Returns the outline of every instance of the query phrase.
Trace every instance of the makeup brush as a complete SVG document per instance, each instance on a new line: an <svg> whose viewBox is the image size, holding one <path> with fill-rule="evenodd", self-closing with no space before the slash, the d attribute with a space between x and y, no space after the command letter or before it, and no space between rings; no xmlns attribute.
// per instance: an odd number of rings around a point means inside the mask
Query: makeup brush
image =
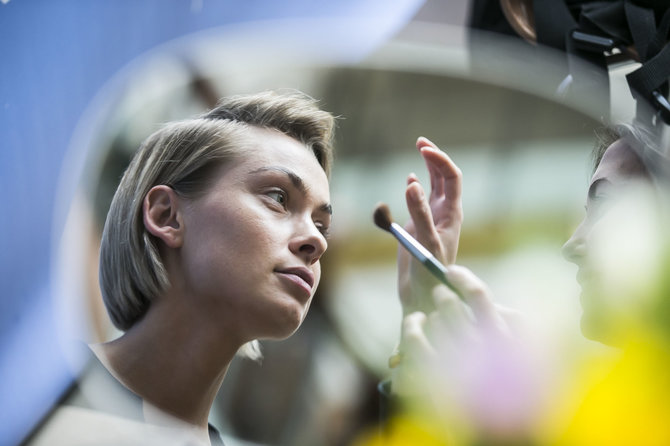
<svg viewBox="0 0 670 446"><path fill-rule="evenodd" d="M373 215L374 222L380 228L391 233L409 252L413 256L422 264L441 282L446 285L455 292L460 298L460 293L449 283L446 277L446 268L434 255L412 236L400 225L392 221L391 213L389 208L385 203L380 203L376 208Z"/></svg>

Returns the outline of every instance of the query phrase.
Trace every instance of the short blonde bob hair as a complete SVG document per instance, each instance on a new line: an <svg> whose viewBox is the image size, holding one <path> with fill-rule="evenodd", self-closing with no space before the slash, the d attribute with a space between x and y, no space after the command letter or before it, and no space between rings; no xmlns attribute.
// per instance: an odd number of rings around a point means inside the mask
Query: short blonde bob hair
<svg viewBox="0 0 670 446"><path fill-rule="evenodd" d="M144 227L142 208L144 198L151 188L157 185L169 185L181 196L194 198L206 192L214 174L221 165L236 157L253 155L249 146L245 144L249 126L275 129L299 141L312 151L325 172L329 177L332 160L332 141L334 120L331 114L319 109L315 100L301 93L293 91L287 93L269 92L225 98L212 110L197 118L166 124L144 141L125 172L111 203L103 231L100 253L99 278L103 300L113 324L122 331L128 330L146 313L152 301L169 287L169 279L158 249L157 240Z"/></svg>

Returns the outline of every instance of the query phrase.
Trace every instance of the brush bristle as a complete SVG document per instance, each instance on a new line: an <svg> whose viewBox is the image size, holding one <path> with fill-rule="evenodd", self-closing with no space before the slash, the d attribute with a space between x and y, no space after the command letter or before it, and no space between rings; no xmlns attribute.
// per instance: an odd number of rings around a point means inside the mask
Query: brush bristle
<svg viewBox="0 0 670 446"><path fill-rule="evenodd" d="M383 230L390 231L392 220L391 213L389 208L385 203L380 203L376 208L374 212L373 217L375 224Z"/></svg>

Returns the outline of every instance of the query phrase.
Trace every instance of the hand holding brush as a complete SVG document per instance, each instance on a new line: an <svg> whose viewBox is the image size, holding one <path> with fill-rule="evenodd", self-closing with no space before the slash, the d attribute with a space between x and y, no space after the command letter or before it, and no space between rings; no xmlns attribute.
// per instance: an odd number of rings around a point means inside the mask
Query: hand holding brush
<svg viewBox="0 0 670 446"><path fill-rule="evenodd" d="M445 343L453 342L457 352L461 350L461 341L465 339L509 339L510 333L507 317L509 310L501 311L493 301L491 293L486 284L467 268L452 264L455 262L463 215L461 205L461 172L449 157L426 138L418 138L417 147L425 161L430 176L431 190L428 197L415 174L410 174L407 179L406 200L411 220L403 227L393 221L390 210L384 203L378 205L374 213L374 221L376 225L394 235L399 242L398 259L399 293L404 314L400 340L396 350L389 359L389 366L394 369L393 386L395 392L407 386L406 379L412 376L412 364L420 366L431 363ZM409 369L402 364L410 364Z"/></svg>
<svg viewBox="0 0 670 446"><path fill-rule="evenodd" d="M461 204L462 175L460 170L447 154L426 138L419 137L416 146L425 161L430 178L431 192L427 197L415 173L408 176L405 196L411 220L403 229L434 256L434 260L443 265L449 265L455 262L463 216ZM434 267L441 271L437 263L431 262L433 273L419 261L411 261L412 256L402 245L398 252L399 293L404 315L416 311L422 311L428 314L435 308L431 297L432 289L437 283Z"/></svg>

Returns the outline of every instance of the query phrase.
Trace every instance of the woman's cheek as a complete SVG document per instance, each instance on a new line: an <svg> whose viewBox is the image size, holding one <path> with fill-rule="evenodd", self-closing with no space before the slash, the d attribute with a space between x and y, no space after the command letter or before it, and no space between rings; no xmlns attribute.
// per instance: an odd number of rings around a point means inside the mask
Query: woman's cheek
<svg viewBox="0 0 670 446"><path fill-rule="evenodd" d="M625 308L642 303L649 287L658 282L658 267L661 263L662 252L659 241L663 239L662 231L652 201L639 194L625 194L605 213L593 227L590 244L590 254L596 268L601 272L603 290L617 306Z"/></svg>

